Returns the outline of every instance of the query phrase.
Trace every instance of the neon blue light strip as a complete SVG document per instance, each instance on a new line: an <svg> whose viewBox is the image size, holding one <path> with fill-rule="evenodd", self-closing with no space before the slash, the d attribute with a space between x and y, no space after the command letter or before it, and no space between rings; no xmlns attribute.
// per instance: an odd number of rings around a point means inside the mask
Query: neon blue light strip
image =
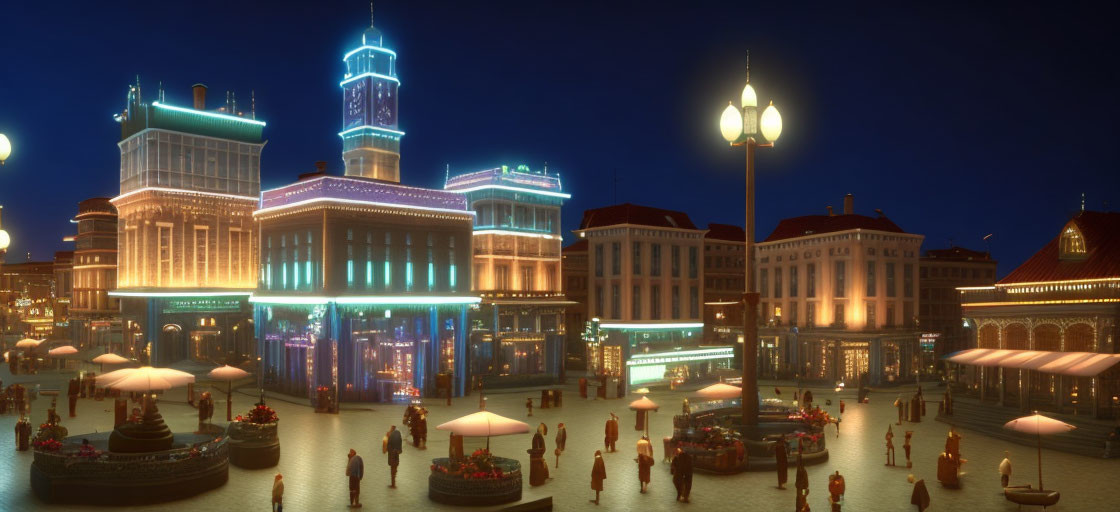
<svg viewBox="0 0 1120 512"><path fill-rule="evenodd" d="M456 287L457 280L456 269L456 265L451 263L449 273L449 280L451 289L454 290Z"/></svg>
<svg viewBox="0 0 1120 512"><path fill-rule="evenodd" d="M734 357L734 353L731 347L726 348L672 352L668 352L653 354L641 354L633 356L626 362L627 366L654 365L691 361L698 361L718 359L730 359Z"/></svg>
<svg viewBox="0 0 1120 512"><path fill-rule="evenodd" d="M372 287L373 281L373 269L371 261L366 261L366 284L367 288Z"/></svg>
<svg viewBox="0 0 1120 512"><path fill-rule="evenodd" d="M434 264L430 262L428 265L428 288L430 292L434 288L435 282L435 277Z"/></svg>
<svg viewBox="0 0 1120 512"><path fill-rule="evenodd" d="M247 123L262 126L266 126L265 122L236 116L203 111L169 105L154 101L152 105L158 108L215 118L224 120Z"/></svg>
<svg viewBox="0 0 1120 512"><path fill-rule="evenodd" d="M394 77L377 73L370 72L366 72L346 79L339 83L340 87L344 86L348 83L367 77L379 78L396 82L400 85L400 80Z"/></svg>
<svg viewBox="0 0 1120 512"><path fill-rule="evenodd" d="M117 291L110 291L107 295L119 297L203 297L226 296L249 296L253 293L250 291L221 291L199 292L139 292Z"/></svg>
<svg viewBox="0 0 1120 512"><path fill-rule="evenodd" d="M487 189L498 189L524 193L541 195L568 199L572 196L566 193L545 191L515 187L505 185L490 184L461 189L449 189L448 192L453 192L464 193Z"/></svg>
<svg viewBox="0 0 1120 512"><path fill-rule="evenodd" d="M508 235L548 239L559 238L561 236L557 235L538 233L531 233L498 229L479 229L473 231L473 235Z"/></svg>
<svg viewBox="0 0 1120 512"><path fill-rule="evenodd" d="M631 323L601 323L599 328L606 329L634 330L655 329L686 329L703 328L704 323Z"/></svg>
<svg viewBox="0 0 1120 512"><path fill-rule="evenodd" d="M384 132L389 133L395 135L401 136L405 135L405 132L386 128L373 126L369 125L363 125L356 127L352 128L339 133L340 136L345 136L354 132L359 131L365 129Z"/></svg>
<svg viewBox="0 0 1120 512"><path fill-rule="evenodd" d="M474 211L418 206L370 201L357 200L338 198L314 198L287 204L261 209L254 211L254 216L275 211L303 206L310 204L324 202L331 202L393 208L434 211L439 212L459 214L473 216L477 214Z"/></svg>
<svg viewBox="0 0 1120 512"><path fill-rule="evenodd" d="M384 261L384 284L386 288L391 287L391 263L388 261Z"/></svg>
<svg viewBox="0 0 1120 512"><path fill-rule="evenodd" d="M406 286L406 290L412 290L413 286L413 264L410 262L406 262L406 270L405 274Z"/></svg>
<svg viewBox="0 0 1120 512"><path fill-rule="evenodd" d="M474 304L482 302L479 297L425 296L406 295L384 296L357 296L335 297L313 296L258 296L252 295L248 302L270 304L325 304L331 302L354 305L361 304L402 305L458 304Z"/></svg>
<svg viewBox="0 0 1120 512"><path fill-rule="evenodd" d="M354 54L364 50L370 50L388 54L394 57L397 57L397 54L393 51L385 48L373 46L365 45L357 48L351 51L344 55L343 62L347 60Z"/></svg>
<svg viewBox="0 0 1120 512"><path fill-rule="evenodd" d="M347 260L347 280L348 286L352 286L354 279L354 271L353 260Z"/></svg>
<svg viewBox="0 0 1120 512"><path fill-rule="evenodd" d="M312 265L311 261L305 261L305 284L310 287L312 283Z"/></svg>

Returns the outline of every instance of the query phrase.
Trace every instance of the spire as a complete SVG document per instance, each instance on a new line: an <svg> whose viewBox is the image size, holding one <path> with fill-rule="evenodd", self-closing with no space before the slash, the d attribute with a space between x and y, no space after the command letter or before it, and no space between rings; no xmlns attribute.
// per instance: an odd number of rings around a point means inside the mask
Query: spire
<svg viewBox="0 0 1120 512"><path fill-rule="evenodd" d="M750 79L750 50L748 49L746 53L746 81L749 85Z"/></svg>
<svg viewBox="0 0 1120 512"><path fill-rule="evenodd" d="M370 3L370 27L373 28L374 26L374 5L373 0L371 0Z"/></svg>
<svg viewBox="0 0 1120 512"><path fill-rule="evenodd" d="M255 90L251 90L251 119L255 120Z"/></svg>
<svg viewBox="0 0 1120 512"><path fill-rule="evenodd" d="M445 175L445 187L449 179L449 163L446 164Z"/></svg>
<svg viewBox="0 0 1120 512"><path fill-rule="evenodd" d="M1085 193L1082 193L1081 196L1081 211L1084 212L1085 210Z"/></svg>

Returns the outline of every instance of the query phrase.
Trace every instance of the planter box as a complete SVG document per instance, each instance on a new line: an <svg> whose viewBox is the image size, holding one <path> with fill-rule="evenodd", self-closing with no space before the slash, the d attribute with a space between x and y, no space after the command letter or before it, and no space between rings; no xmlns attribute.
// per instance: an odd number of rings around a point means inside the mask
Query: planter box
<svg viewBox="0 0 1120 512"><path fill-rule="evenodd" d="M502 468L505 475L502 479L464 479L461 474L455 475L439 472L431 472L429 478L429 498L439 503L454 505L485 506L502 504L522 500L522 477L519 461L494 456L495 464ZM433 459L434 464L441 465L446 464L448 459Z"/></svg>
<svg viewBox="0 0 1120 512"><path fill-rule="evenodd" d="M246 422L232 422L228 429L230 454L229 461L236 466L248 469L256 469L273 467L278 464L280 456L280 445L278 437L278 422L263 424L257 424Z"/></svg>

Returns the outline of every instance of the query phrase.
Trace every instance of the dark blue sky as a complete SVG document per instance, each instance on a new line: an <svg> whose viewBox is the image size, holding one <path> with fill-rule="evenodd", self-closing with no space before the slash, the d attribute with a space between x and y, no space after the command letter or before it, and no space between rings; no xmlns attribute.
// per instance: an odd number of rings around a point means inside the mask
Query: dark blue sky
<svg viewBox="0 0 1120 512"><path fill-rule="evenodd" d="M758 155L758 234L763 239L783 217L822 213L851 191L859 214L879 208L906 230L926 235L925 249L956 244L983 250L982 236L994 232L991 249L1004 275L1052 237L1086 194L1090 210L1119 202L1117 123L1120 104L1115 13L1068 6L873 5L693 2L658 8L658 3L380 2L376 22L399 57L403 183L434 187L442 185L445 163L455 172L520 162L560 172L572 199L564 209L565 229L576 228L584 209L625 201L687 211L696 223L743 223L743 152L727 147L718 133L718 114L743 88L745 49L752 51L752 80L761 101L774 99L786 126L777 148ZM191 83L206 82L213 107L225 90L235 90L243 108L255 89L258 118L268 122L261 174L264 187L281 186L323 159L340 173L341 57L368 23L368 4L361 2L197 2L9 2L0 34L0 131L13 139L14 154L0 171L4 227L14 237L8 261L49 258L74 227L68 222L81 199L118 193L119 129L110 116L123 108L128 84L139 74L148 100L163 81L168 102L189 106Z"/></svg>

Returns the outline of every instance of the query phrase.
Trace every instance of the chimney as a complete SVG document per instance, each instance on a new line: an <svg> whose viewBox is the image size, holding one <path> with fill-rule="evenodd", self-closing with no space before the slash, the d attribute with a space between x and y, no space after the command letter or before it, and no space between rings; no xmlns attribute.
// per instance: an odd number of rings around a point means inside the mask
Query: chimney
<svg viewBox="0 0 1120 512"><path fill-rule="evenodd" d="M844 196L844 202L843 213L846 215L850 215L854 213L854 198L853 194L849 193Z"/></svg>
<svg viewBox="0 0 1120 512"><path fill-rule="evenodd" d="M204 84L198 83L192 86L193 94L193 108L197 110L205 110L205 103L207 87Z"/></svg>
<svg viewBox="0 0 1120 512"><path fill-rule="evenodd" d="M835 215L833 210L833 206L830 205L826 207L828 212L828 216L830 217Z"/></svg>

